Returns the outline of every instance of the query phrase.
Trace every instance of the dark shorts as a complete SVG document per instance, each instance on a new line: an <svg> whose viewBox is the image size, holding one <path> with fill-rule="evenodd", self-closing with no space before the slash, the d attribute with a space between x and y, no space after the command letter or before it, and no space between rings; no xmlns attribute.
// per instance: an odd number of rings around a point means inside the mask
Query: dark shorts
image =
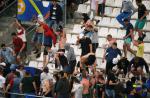
<svg viewBox="0 0 150 98"><path fill-rule="evenodd" d="M52 47L52 39L50 37L44 36L44 46L51 47Z"/></svg>
<svg viewBox="0 0 150 98"><path fill-rule="evenodd" d="M99 43L92 43L92 49L93 53L97 53L96 52L97 47L98 49Z"/></svg>
<svg viewBox="0 0 150 98"><path fill-rule="evenodd" d="M43 33L35 33L32 40L34 42L38 42L36 43L42 44L43 42Z"/></svg>
<svg viewBox="0 0 150 98"><path fill-rule="evenodd" d="M95 55L91 55L87 58L87 62L84 64L89 65L93 65L94 64L96 59Z"/></svg>

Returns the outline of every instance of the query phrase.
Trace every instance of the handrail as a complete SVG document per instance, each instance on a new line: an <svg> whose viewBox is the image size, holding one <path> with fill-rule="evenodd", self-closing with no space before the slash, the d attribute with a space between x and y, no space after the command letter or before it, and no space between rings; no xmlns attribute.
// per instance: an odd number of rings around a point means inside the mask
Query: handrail
<svg viewBox="0 0 150 98"><path fill-rule="evenodd" d="M13 2L6 7L0 11L0 15L1 14L7 9L13 5L13 4L17 2L17 0L14 0Z"/></svg>
<svg viewBox="0 0 150 98"><path fill-rule="evenodd" d="M7 94L16 95L22 96L26 96L26 95L31 97L42 98L52 98L54 97L50 97L38 96L34 95L26 94L17 93L7 92ZM0 93L5 93L1 91L0 91Z"/></svg>

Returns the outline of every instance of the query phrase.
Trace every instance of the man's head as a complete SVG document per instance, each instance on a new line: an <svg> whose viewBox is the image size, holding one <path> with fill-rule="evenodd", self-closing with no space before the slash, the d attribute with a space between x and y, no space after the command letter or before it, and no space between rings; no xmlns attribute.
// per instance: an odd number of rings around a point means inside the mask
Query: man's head
<svg viewBox="0 0 150 98"><path fill-rule="evenodd" d="M117 43L115 41L112 45L112 48L115 49L117 48Z"/></svg>
<svg viewBox="0 0 150 98"><path fill-rule="evenodd" d="M6 49L6 45L4 43L0 45L2 46L1 47L4 52Z"/></svg>
<svg viewBox="0 0 150 98"><path fill-rule="evenodd" d="M14 32L11 34L12 38L16 38L17 36L18 35Z"/></svg>
<svg viewBox="0 0 150 98"><path fill-rule="evenodd" d="M139 7L142 3L142 0L136 0L137 7L138 5Z"/></svg>
<svg viewBox="0 0 150 98"><path fill-rule="evenodd" d="M52 0L52 4L55 5L57 4L57 0Z"/></svg>
<svg viewBox="0 0 150 98"><path fill-rule="evenodd" d="M112 37L112 35L110 34L108 35L107 36L107 40L110 41L111 41Z"/></svg>
<svg viewBox="0 0 150 98"><path fill-rule="evenodd" d="M138 44L144 43L143 42L143 38L138 38Z"/></svg>
<svg viewBox="0 0 150 98"><path fill-rule="evenodd" d="M129 21L129 19L128 18L124 19L125 26L126 25L128 25Z"/></svg>

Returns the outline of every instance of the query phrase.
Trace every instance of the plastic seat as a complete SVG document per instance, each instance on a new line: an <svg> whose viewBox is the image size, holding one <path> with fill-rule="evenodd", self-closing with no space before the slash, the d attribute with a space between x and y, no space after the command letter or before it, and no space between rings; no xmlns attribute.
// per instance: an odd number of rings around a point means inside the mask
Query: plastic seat
<svg viewBox="0 0 150 98"><path fill-rule="evenodd" d="M101 36L106 37L108 34L108 28L99 28L98 36Z"/></svg>
<svg viewBox="0 0 150 98"><path fill-rule="evenodd" d="M96 52L96 56L100 58L102 58L104 53L104 49L102 48L98 48Z"/></svg>
<svg viewBox="0 0 150 98"><path fill-rule="evenodd" d="M114 12L110 15L113 17L115 17L119 15L120 13L120 8L114 8L113 11Z"/></svg>
<svg viewBox="0 0 150 98"><path fill-rule="evenodd" d="M106 0L106 5L110 6L114 6L115 2L114 0Z"/></svg>
<svg viewBox="0 0 150 98"><path fill-rule="evenodd" d="M147 31L146 36L144 40L145 41L150 41L150 32L148 32Z"/></svg>
<svg viewBox="0 0 150 98"><path fill-rule="evenodd" d="M121 26L117 20L115 19L117 18L112 18L111 21L111 26L116 27L121 27Z"/></svg>
<svg viewBox="0 0 150 98"><path fill-rule="evenodd" d="M110 16L111 16L112 11L113 13L113 8L111 7L106 7L105 10L105 15Z"/></svg>
<svg viewBox="0 0 150 98"><path fill-rule="evenodd" d="M122 40L117 40L117 46L119 49L123 49L123 45L124 41Z"/></svg>
<svg viewBox="0 0 150 98"><path fill-rule="evenodd" d="M99 23L98 25L103 26L109 26L110 24L110 18L106 17L102 18L102 19Z"/></svg>
<svg viewBox="0 0 150 98"><path fill-rule="evenodd" d="M77 39L77 35L72 35L71 40L71 42L69 43L76 44Z"/></svg>
<svg viewBox="0 0 150 98"><path fill-rule="evenodd" d="M41 54L39 58L37 59L36 60L40 62L43 61L43 52L41 52Z"/></svg>
<svg viewBox="0 0 150 98"><path fill-rule="evenodd" d="M100 38L98 39L99 45L99 47L104 47L102 46L106 43L106 39L104 38Z"/></svg>
<svg viewBox="0 0 150 98"><path fill-rule="evenodd" d="M115 0L115 6L117 7L121 7L122 5L122 0Z"/></svg>
<svg viewBox="0 0 150 98"><path fill-rule="evenodd" d="M150 31L150 22L147 22L147 23L144 28L146 30Z"/></svg>
<svg viewBox="0 0 150 98"><path fill-rule="evenodd" d="M130 17L136 19L138 18L138 13L137 12Z"/></svg>
<svg viewBox="0 0 150 98"><path fill-rule="evenodd" d="M79 4L77 11L79 13L87 13L87 5L83 4Z"/></svg>
<svg viewBox="0 0 150 98"><path fill-rule="evenodd" d="M75 24L73 28L73 31L71 32L79 34L84 30L82 28L81 30L81 25L77 24Z"/></svg>
<svg viewBox="0 0 150 98"><path fill-rule="evenodd" d="M117 36L118 34L117 38L121 38L121 39L126 35L126 31L124 30L119 29L118 32Z"/></svg>
<svg viewBox="0 0 150 98"><path fill-rule="evenodd" d="M136 20L130 20L130 23L134 26L135 26Z"/></svg>
<svg viewBox="0 0 150 98"><path fill-rule="evenodd" d="M145 48L144 46L144 52L150 52L150 43L144 43Z"/></svg>
<svg viewBox="0 0 150 98"><path fill-rule="evenodd" d="M148 10L150 10L150 1L149 0L145 1L147 0L143 1L144 6L145 5Z"/></svg>
<svg viewBox="0 0 150 98"><path fill-rule="evenodd" d="M71 34L66 34L67 41L65 42L70 43L71 39Z"/></svg>
<svg viewBox="0 0 150 98"><path fill-rule="evenodd" d="M109 34L113 35L114 38L117 38L117 31L118 33L117 29L109 29Z"/></svg>
<svg viewBox="0 0 150 98"><path fill-rule="evenodd" d="M32 67L37 68L38 64L38 62L36 61L30 61L29 63L29 67Z"/></svg>

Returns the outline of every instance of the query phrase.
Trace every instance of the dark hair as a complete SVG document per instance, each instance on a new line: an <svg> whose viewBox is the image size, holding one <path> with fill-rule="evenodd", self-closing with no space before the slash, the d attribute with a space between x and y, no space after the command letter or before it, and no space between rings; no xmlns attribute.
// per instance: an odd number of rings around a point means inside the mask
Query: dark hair
<svg viewBox="0 0 150 98"><path fill-rule="evenodd" d="M10 36L14 36L18 35L14 32L10 34L12 35Z"/></svg>
<svg viewBox="0 0 150 98"><path fill-rule="evenodd" d="M17 71L16 70L15 75L18 77L20 77L20 73Z"/></svg>
<svg viewBox="0 0 150 98"><path fill-rule="evenodd" d="M62 78L64 76L64 72L62 71L60 71L59 74Z"/></svg>
<svg viewBox="0 0 150 98"><path fill-rule="evenodd" d="M49 71L48 67L46 67L43 69L43 73L44 72L48 73Z"/></svg>
<svg viewBox="0 0 150 98"><path fill-rule="evenodd" d="M53 78L54 77L55 77L57 82L59 80L59 78L58 74L54 74Z"/></svg>
<svg viewBox="0 0 150 98"><path fill-rule="evenodd" d="M1 45L1 47L5 47L6 46L3 42Z"/></svg>
<svg viewBox="0 0 150 98"><path fill-rule="evenodd" d="M132 83L135 83L136 81L136 77L132 77L131 80Z"/></svg>
<svg viewBox="0 0 150 98"><path fill-rule="evenodd" d="M113 45L117 46L117 43L115 42L114 41Z"/></svg>
<svg viewBox="0 0 150 98"><path fill-rule="evenodd" d="M110 34L108 34L107 37L112 37L112 35Z"/></svg>
<svg viewBox="0 0 150 98"><path fill-rule="evenodd" d="M124 22L129 22L129 20L130 19L126 18L125 17Z"/></svg>
<svg viewBox="0 0 150 98"><path fill-rule="evenodd" d="M136 0L137 3L142 3L142 0Z"/></svg>

